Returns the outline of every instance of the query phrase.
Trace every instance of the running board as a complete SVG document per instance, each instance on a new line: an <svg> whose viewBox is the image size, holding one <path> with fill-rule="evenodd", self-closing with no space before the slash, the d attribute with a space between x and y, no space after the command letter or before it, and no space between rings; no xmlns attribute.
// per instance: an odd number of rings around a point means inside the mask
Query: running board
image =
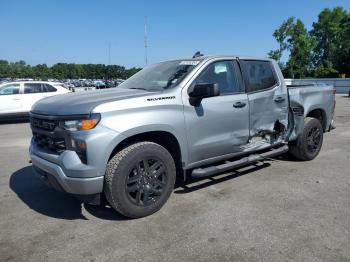
<svg viewBox="0 0 350 262"><path fill-rule="evenodd" d="M202 178L214 175L220 173L249 164L254 162L261 161L265 159L274 157L284 153L288 151L288 145L285 145L281 147L276 149L275 149L259 154L253 154L235 161L229 162L215 166L211 166L204 168L198 168L193 170L191 176L195 178Z"/></svg>

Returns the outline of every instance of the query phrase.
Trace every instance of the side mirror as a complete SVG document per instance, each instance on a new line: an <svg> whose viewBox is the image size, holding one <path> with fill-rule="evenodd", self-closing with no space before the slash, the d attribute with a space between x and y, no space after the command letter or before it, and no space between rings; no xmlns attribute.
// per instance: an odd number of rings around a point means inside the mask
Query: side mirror
<svg viewBox="0 0 350 262"><path fill-rule="evenodd" d="M192 106L199 106L199 103L200 105L202 99L205 98L211 97L218 96L220 95L220 91L218 85L219 84L208 83L204 83L202 84L197 84L193 87L192 91L189 92L189 101Z"/></svg>

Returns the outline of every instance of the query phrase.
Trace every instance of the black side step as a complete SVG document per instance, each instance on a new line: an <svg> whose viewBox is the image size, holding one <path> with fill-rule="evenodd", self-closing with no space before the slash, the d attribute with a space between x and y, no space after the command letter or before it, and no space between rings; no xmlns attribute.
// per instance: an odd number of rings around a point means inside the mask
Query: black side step
<svg viewBox="0 0 350 262"><path fill-rule="evenodd" d="M288 145L285 145L281 147L276 149L275 149L259 154L254 154L232 162L229 162L215 166L210 166L210 167L194 169L192 172L191 176L195 178L202 178L214 175L220 173L249 164L250 163L256 162L282 154L288 151Z"/></svg>

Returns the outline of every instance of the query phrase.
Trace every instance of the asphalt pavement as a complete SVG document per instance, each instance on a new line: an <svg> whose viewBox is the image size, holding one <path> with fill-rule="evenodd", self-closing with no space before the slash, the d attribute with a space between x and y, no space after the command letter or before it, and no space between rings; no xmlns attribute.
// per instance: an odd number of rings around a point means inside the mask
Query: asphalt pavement
<svg viewBox="0 0 350 262"><path fill-rule="evenodd" d="M216 177L179 185L174 191L166 205L157 213L146 218L131 220L121 216L110 208L85 205L71 196L53 190L47 187L33 174L28 155L28 147L31 135L28 123L0 124L0 261L181 261L350 261L350 98L345 95L337 95L336 130L325 134L323 147L320 154L315 160L308 162L299 162L285 156L275 160L248 166Z"/></svg>

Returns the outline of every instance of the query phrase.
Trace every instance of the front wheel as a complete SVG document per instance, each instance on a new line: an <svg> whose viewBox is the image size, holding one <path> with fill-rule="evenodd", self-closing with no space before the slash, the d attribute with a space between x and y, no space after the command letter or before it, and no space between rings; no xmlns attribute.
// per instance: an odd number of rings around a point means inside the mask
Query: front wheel
<svg viewBox="0 0 350 262"><path fill-rule="evenodd" d="M304 122L304 128L302 132L298 137L297 140L289 143L290 153L296 158L300 160L306 161L314 159L319 153L321 149L323 141L323 129L321 124L319 120L315 118L307 117Z"/></svg>
<svg viewBox="0 0 350 262"><path fill-rule="evenodd" d="M124 215L131 218L137 218L149 215L159 210L165 203L172 192L174 186L176 175L176 170L174 161L170 153L163 147L158 144L151 142L138 142L127 147L118 152L108 163L105 178L104 192L108 202L115 210Z"/></svg>

